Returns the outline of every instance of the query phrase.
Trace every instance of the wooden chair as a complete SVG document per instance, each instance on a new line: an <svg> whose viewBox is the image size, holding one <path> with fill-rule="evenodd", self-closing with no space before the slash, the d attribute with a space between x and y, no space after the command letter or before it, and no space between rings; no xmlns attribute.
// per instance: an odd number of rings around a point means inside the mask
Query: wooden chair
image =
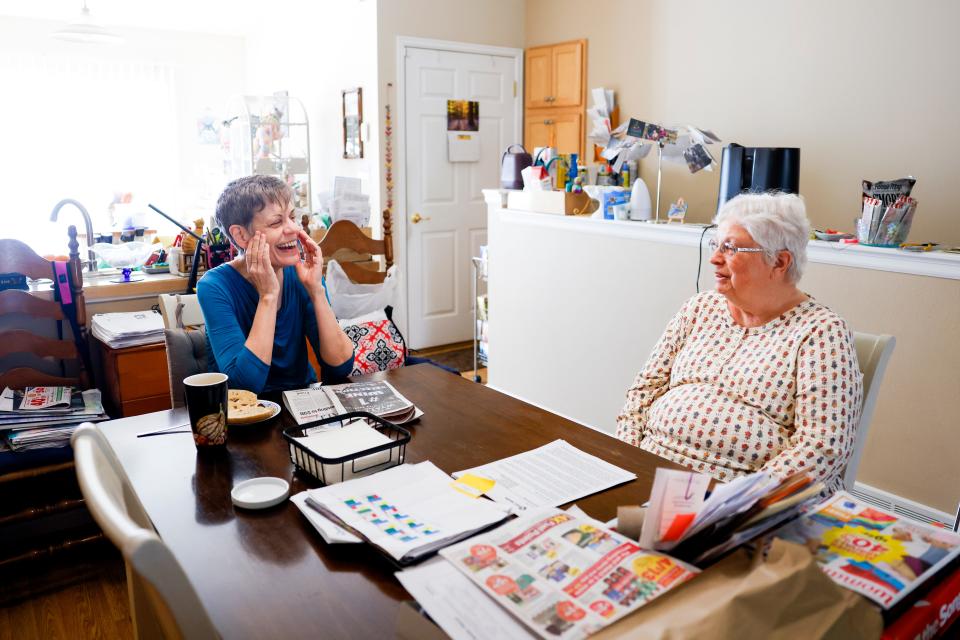
<svg viewBox="0 0 960 640"><path fill-rule="evenodd" d="M0 330L0 357L21 353L30 353L40 358L52 358L60 360L60 376L28 366L0 371L0 387L18 388L43 385L90 387L90 373L84 367L85 355L78 352L77 343L87 346L86 316L82 285L83 284L75 226L69 228L71 252L69 265L71 293L76 304L77 321L81 334L78 341L50 338L22 329ZM52 330L54 321L60 324L60 332L66 320L58 302L54 299L46 300L22 290L0 290L0 317L12 314L22 314L32 319L47 319ZM24 243L10 239L0 239L0 273L17 273L33 279L50 278L54 275L52 263L40 257ZM69 376L65 365L69 360L76 363L76 373Z"/></svg>
<svg viewBox="0 0 960 640"><path fill-rule="evenodd" d="M393 264L392 227L390 211L386 208L383 212L383 240L375 240L363 234L354 223L343 220L333 223L319 243L325 261L337 258L337 253L343 250L350 250L359 254L384 255L385 268L389 269ZM384 282L386 271L376 271L362 267L354 263L338 260L345 273L354 282L360 284L380 284Z"/></svg>
<svg viewBox="0 0 960 640"><path fill-rule="evenodd" d="M123 469L102 433L92 423L79 426L72 436L78 481L91 512L108 537L121 552L126 563L128 591L136 638L186 638L207 639L220 637L184 571L163 541L156 534Z"/></svg>
<svg viewBox="0 0 960 640"><path fill-rule="evenodd" d="M85 507L74 474L70 449L49 449L25 452L3 453L0 465L0 493L4 498L0 503L0 568L11 567L23 560L37 559L79 545L103 539ZM5 323L27 328L0 329L0 357L14 363L7 368L0 364L0 387L18 388L45 385L90 387L93 373L87 370L78 348L87 349L87 322L82 286L81 262L76 228L72 225L69 229L70 260L68 266L71 294L75 302L80 338L77 342L49 337L55 333L72 334L59 304L55 299L47 300L21 290L0 290L0 316ZM18 273L33 279L54 277L52 263L40 257L25 244L16 240L0 239L0 273ZM44 327L49 329L47 336L38 334ZM38 366L20 366L23 361Z"/></svg>

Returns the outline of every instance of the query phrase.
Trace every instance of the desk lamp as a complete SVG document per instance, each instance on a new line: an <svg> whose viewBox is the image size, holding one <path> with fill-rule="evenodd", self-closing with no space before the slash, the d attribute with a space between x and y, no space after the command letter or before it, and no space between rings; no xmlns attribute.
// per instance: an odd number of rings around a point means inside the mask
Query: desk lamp
<svg viewBox="0 0 960 640"><path fill-rule="evenodd" d="M147 206L171 222L179 228L197 240L197 246L195 250L187 285L186 294L190 295L194 294L197 280L197 274L201 250L205 241L204 239L152 204Z"/></svg>

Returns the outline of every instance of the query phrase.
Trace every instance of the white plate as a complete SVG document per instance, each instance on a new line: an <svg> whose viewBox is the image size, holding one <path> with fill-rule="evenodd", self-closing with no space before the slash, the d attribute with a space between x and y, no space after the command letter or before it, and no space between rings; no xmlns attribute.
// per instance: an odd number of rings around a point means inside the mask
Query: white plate
<svg viewBox="0 0 960 640"><path fill-rule="evenodd" d="M228 426L239 427L244 427L260 423L271 419L277 416L281 411L281 406L277 403L267 400L258 400L256 404L271 409L272 413L268 416L258 420L239 424L235 423L230 423L228 418Z"/></svg>
<svg viewBox="0 0 960 640"><path fill-rule="evenodd" d="M284 479L273 477L260 477L244 481L236 485L231 492L231 499L236 506L248 509L262 509L271 507L285 501L289 494L289 485Z"/></svg>

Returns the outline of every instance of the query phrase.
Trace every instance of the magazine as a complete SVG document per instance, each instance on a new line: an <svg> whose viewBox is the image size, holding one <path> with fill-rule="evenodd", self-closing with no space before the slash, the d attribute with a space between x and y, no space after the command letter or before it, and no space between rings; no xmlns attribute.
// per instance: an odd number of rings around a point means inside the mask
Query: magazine
<svg viewBox="0 0 960 640"><path fill-rule="evenodd" d="M806 545L814 554L823 571L837 583L875 601L885 609L890 608L960 555L960 535L913 521L868 504L844 492L839 492L775 533L776 537Z"/></svg>
<svg viewBox="0 0 960 640"><path fill-rule="evenodd" d="M643 550L633 541L584 516L554 508L535 510L499 528L442 550L441 554L502 606L544 638L582 638L619 619L676 586L694 577L699 570L663 554Z"/></svg>
<svg viewBox="0 0 960 640"><path fill-rule="evenodd" d="M300 425L348 413L361 411L371 413L395 424L403 424L413 421L424 414L386 381L366 381L329 386L312 385L308 388L283 392L283 402L290 413Z"/></svg>

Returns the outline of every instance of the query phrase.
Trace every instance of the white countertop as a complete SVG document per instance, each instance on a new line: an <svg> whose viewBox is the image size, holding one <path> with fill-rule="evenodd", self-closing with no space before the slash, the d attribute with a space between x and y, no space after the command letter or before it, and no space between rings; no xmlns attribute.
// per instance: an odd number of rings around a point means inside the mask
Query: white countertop
<svg viewBox="0 0 960 640"><path fill-rule="evenodd" d="M496 213L501 219L512 223L567 230L582 235L600 235L635 238L640 240L695 247L700 244L705 224L655 224L642 222L595 219L584 216L565 216L508 209L503 207L505 200L502 190L488 189L483 192L491 214ZM808 260L811 262L949 279L960 280L960 255L934 251L920 252L811 240L808 245ZM713 230L708 230L703 242L713 234Z"/></svg>

